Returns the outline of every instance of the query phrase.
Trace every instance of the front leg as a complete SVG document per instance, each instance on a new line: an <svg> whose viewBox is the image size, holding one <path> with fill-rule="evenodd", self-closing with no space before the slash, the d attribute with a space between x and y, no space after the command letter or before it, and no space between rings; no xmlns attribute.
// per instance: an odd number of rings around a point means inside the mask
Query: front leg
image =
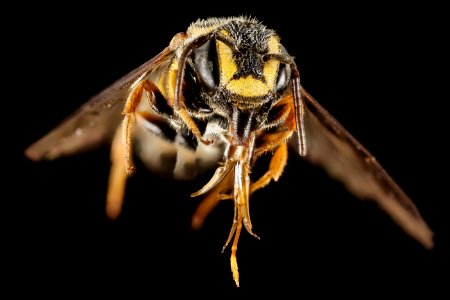
<svg viewBox="0 0 450 300"><path fill-rule="evenodd" d="M124 117L122 124L122 137L123 151L125 159L125 170L128 175L135 173L135 167L132 158L132 134L136 119L135 114L138 106L142 100L144 91L147 98L152 109L158 114L164 117L172 117L173 113L172 109L168 104L166 100L161 93L159 89L154 83L149 80L141 80L134 88L128 97L123 111Z"/></svg>
<svg viewBox="0 0 450 300"><path fill-rule="evenodd" d="M111 147L111 168L109 177L106 208L106 212L109 218L116 219L119 215L122 209L123 200L127 176L135 171L132 159L132 150L133 130L136 120L135 114L140 103L144 92L153 110L159 115L167 117L171 117L173 112L165 99L160 92L157 86L148 80L143 80L136 85L128 97L123 111L124 117L122 122L122 126L117 129Z"/></svg>
<svg viewBox="0 0 450 300"><path fill-rule="evenodd" d="M251 194L257 190L262 188L268 185L271 180L278 181L278 180L282 174L287 163L288 153L288 148L286 143L283 143L275 150L273 155L269 164L269 168L264 175L263 175L255 182L251 184L250 189Z"/></svg>

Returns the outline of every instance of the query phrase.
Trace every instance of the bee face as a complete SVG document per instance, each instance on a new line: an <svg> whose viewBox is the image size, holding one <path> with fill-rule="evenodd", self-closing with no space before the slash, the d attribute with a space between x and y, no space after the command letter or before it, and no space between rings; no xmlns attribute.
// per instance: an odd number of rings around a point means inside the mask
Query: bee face
<svg viewBox="0 0 450 300"><path fill-rule="evenodd" d="M216 29L215 35L203 45L197 48L194 52L192 61L195 75L199 82L205 98L211 110L223 116L232 127L228 128L235 132L236 140L244 141L249 132L262 128L267 124L267 116L270 109L285 91L290 80L291 72L289 63L291 59L282 45L277 34L260 23L249 19L232 21Z"/></svg>

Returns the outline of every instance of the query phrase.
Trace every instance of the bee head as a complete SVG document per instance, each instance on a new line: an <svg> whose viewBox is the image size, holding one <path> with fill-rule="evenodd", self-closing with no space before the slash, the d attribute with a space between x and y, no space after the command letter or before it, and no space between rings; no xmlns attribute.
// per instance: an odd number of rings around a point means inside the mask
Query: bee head
<svg viewBox="0 0 450 300"><path fill-rule="evenodd" d="M233 21L218 29L208 41L194 51L194 67L204 90L210 95L225 91L230 99L238 105L242 102L255 102L255 105L259 105L262 99L272 94L282 94L286 88L290 79L292 59L281 44L278 36L273 30L267 29L264 25L252 20Z"/></svg>
<svg viewBox="0 0 450 300"><path fill-rule="evenodd" d="M246 141L249 133L263 126L265 119L271 107L281 96L287 88L291 79L291 66L293 59L287 52L281 43L277 34L257 21L248 19L232 21L214 30L205 41L192 52L191 63L202 91L209 96L208 104L214 112L218 112L231 122L228 122L238 141Z"/></svg>

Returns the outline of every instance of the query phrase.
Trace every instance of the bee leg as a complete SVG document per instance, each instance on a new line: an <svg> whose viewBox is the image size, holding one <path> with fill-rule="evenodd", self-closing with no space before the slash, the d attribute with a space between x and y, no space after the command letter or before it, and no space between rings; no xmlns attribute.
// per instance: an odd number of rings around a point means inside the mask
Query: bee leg
<svg viewBox="0 0 450 300"><path fill-rule="evenodd" d="M200 35L186 44L183 50L180 54L178 65L175 76L174 94L173 105L175 111L177 115L189 129L196 138L204 144L207 145L213 142L208 140L203 139L202 134L198 126L189 113L186 107L186 102L183 93L183 88L185 81L185 70L188 63L189 58L198 47L200 47L215 36L215 31L211 31L210 33ZM184 37L180 35L181 39Z"/></svg>
<svg viewBox="0 0 450 300"><path fill-rule="evenodd" d="M161 103L161 101L157 102L162 96L158 88L155 84L148 80L142 80L134 87L132 91L129 95L125 104L124 111L123 109L124 118L122 122L122 141L124 149L124 153L126 168L126 173L131 174L135 172L135 167L132 158L132 136L133 128L136 122L136 118L135 114L136 110L142 99L142 95L145 90L145 92L150 105L154 108L157 106L155 102Z"/></svg>
<svg viewBox="0 0 450 300"><path fill-rule="evenodd" d="M268 185L271 180L278 181L278 180L282 174L285 167L287 163L288 153L288 148L286 143L283 143L275 150L273 155L269 164L269 168L265 174L260 177L257 181L251 184L250 189L250 193L251 193Z"/></svg>
<svg viewBox="0 0 450 300"><path fill-rule="evenodd" d="M126 165L124 159L124 146L121 139L122 133L122 129L120 126L116 131L112 144L111 151L111 168L109 178L107 196L106 209L106 213L108 217L112 219L116 219L119 215L122 209L126 180L127 180Z"/></svg>
<svg viewBox="0 0 450 300"><path fill-rule="evenodd" d="M208 193L199 205L193 215L191 224L192 228L196 229L200 229L203 225L206 218L209 214L217 205L220 201L228 199L232 200L234 198L230 192L232 190L234 182L233 172L229 172L226 176L215 188Z"/></svg>
<svg viewBox="0 0 450 300"><path fill-rule="evenodd" d="M233 243L231 249L230 263L231 265L232 275L237 287L239 287L239 274L237 261L236 252L237 254L238 243L240 235L242 228L242 215L238 213L236 222L234 226L236 226L234 236Z"/></svg>
<svg viewBox="0 0 450 300"><path fill-rule="evenodd" d="M263 139L262 145L255 149L253 159L253 163L262 155L277 148L279 146L283 144L286 144L286 142L291 136L293 132L294 131L290 130L288 131L284 131L276 133L268 133L263 136L264 141Z"/></svg>
<svg viewBox="0 0 450 300"><path fill-rule="evenodd" d="M209 140L205 140L202 136L202 134L198 126L189 114L187 110L185 108L181 108L177 110L176 109L177 114L183 121L186 126L187 126L194 136L198 138L203 144L208 145L212 143L213 142Z"/></svg>

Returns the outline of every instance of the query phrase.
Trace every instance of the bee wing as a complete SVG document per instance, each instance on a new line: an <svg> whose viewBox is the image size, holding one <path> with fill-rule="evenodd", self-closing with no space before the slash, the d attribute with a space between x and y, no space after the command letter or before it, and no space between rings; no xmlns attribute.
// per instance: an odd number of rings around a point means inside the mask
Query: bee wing
<svg viewBox="0 0 450 300"><path fill-rule="evenodd" d="M380 207L386 211L404 230L427 248L433 248L433 233L422 218L418 210L414 204L377 161L348 131L307 92L302 87L301 92L301 98L305 105L305 125L307 149L306 159L313 163L322 167L333 178L343 183L348 190L360 199L368 199L376 201ZM291 145L297 150L295 137Z"/></svg>
<svg viewBox="0 0 450 300"><path fill-rule="evenodd" d="M57 127L26 149L25 153L28 158L37 161L45 159L52 160L65 155L69 155L84 150L90 149L111 138L114 132L120 124L122 111L129 92L135 82L139 79L157 69L162 63L170 61L169 57L173 54L173 49L169 46L156 56L118 80L98 94L94 96L74 113L66 119Z"/></svg>

